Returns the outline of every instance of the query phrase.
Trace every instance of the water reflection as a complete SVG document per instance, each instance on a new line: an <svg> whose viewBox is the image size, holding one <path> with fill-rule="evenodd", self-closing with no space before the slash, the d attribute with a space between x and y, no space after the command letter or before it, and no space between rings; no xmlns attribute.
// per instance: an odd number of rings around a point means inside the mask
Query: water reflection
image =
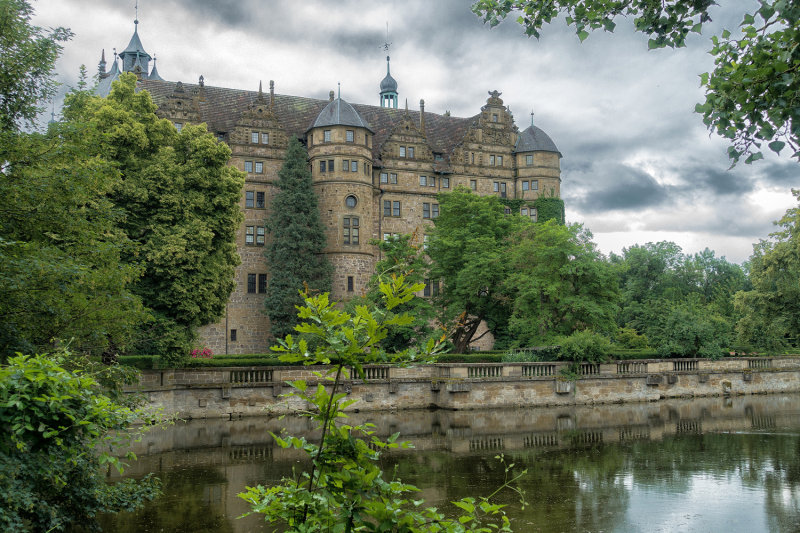
<svg viewBox="0 0 800 533"><path fill-rule="evenodd" d="M353 414L354 422L373 422L384 436L400 431L402 438L414 442L416 449L383 457L384 469L420 487L427 502L445 508L448 502L467 496L488 494L503 482L503 468L493 457L501 452L529 473L519 484L526 490L529 506L521 511L512 494L501 494L518 531L800 531L800 395L670 400L658 403L476 411L437 411ZM142 511L103 519L104 530L142 533L160 531L240 532L266 530L258 516L236 520L248 507L236 495L244 486L275 481L288 474L305 458L297 452L276 447L269 433L285 427L293 434L314 437L306 418L262 418L235 420L194 420L149 435L133 449L140 458L125 474L135 476L154 471L164 480L165 495Z"/></svg>

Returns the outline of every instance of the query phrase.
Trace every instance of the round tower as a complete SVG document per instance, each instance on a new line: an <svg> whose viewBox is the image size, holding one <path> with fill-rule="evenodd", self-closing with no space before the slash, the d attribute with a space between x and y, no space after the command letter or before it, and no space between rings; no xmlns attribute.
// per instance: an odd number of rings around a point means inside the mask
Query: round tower
<svg viewBox="0 0 800 533"><path fill-rule="evenodd" d="M308 151L321 216L326 229L326 253L334 269L332 293L334 300L342 301L364 292L373 270L375 257L374 247L368 243L376 235L372 177L372 143L373 131L354 108L340 97L335 99L331 91L330 100L307 131Z"/></svg>
<svg viewBox="0 0 800 533"><path fill-rule="evenodd" d="M560 160L562 155L551 138L544 131L533 124L531 119L531 125L519 134L514 150L517 171L516 182L516 198L530 201L523 206L521 214L530 216L535 220L537 215L532 202L541 196L548 197L560 197Z"/></svg>

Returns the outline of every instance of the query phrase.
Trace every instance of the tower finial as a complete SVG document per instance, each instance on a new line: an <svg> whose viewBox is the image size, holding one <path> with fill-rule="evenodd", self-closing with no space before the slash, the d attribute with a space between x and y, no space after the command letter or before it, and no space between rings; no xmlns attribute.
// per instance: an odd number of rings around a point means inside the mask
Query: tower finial
<svg viewBox="0 0 800 533"><path fill-rule="evenodd" d="M139 22L138 19L138 0L136 0L135 5L135 24L137 27Z"/></svg>
<svg viewBox="0 0 800 533"><path fill-rule="evenodd" d="M337 97L340 98L341 98L341 83L337 81L338 91Z"/></svg>
<svg viewBox="0 0 800 533"><path fill-rule="evenodd" d="M531 115L531 126L534 126L534 112L532 108L530 115Z"/></svg>

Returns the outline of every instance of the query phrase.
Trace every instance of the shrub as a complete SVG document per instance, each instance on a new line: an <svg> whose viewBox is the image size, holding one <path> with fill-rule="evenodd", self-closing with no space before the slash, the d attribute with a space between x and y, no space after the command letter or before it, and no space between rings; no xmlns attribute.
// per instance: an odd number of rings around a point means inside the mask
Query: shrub
<svg viewBox="0 0 800 533"><path fill-rule="evenodd" d="M602 335L589 331L578 331L569 336L560 337L558 343L561 348L558 358L577 363L585 362L596 363L605 361L611 349L611 344L609 339Z"/></svg>
<svg viewBox="0 0 800 533"><path fill-rule="evenodd" d="M626 327L620 327L617 331L615 338L615 343L621 347L631 349L641 349L648 348L648 339L646 335L638 333L635 329Z"/></svg>

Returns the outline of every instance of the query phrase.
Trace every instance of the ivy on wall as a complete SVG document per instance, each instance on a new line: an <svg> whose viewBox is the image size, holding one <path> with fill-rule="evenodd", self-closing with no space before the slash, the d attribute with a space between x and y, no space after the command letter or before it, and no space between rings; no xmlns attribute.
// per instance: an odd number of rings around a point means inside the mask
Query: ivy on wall
<svg viewBox="0 0 800 533"><path fill-rule="evenodd" d="M553 219L558 221L560 224L564 224L565 220L565 209L563 200L555 197L540 197L535 200L533 204L537 211L537 222L544 222Z"/></svg>

